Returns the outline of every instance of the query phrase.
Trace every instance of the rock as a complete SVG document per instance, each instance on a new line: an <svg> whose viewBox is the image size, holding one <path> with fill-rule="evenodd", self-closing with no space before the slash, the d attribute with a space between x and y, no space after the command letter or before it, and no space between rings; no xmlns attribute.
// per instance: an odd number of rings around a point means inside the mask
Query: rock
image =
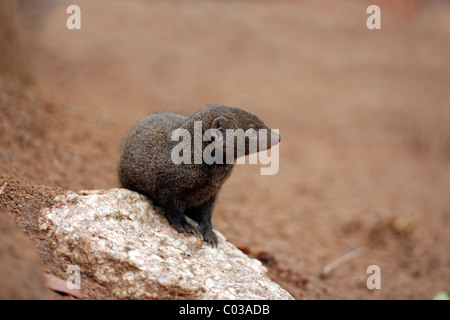
<svg viewBox="0 0 450 320"><path fill-rule="evenodd" d="M181 234L171 227L163 216L157 213L148 199L137 193L124 189L112 189L108 191L82 191L78 194L70 192L55 199L55 207L44 209L38 222L41 229L48 234L50 243L55 255L64 257L80 268L82 284L88 281L96 281L111 294L111 298L124 299L292 299L291 295L268 278L266 269L259 261L248 257L225 239L223 235L215 231L220 241L218 248L209 247L199 236ZM86 299L90 296L90 292L84 292Z"/></svg>
<svg viewBox="0 0 450 320"><path fill-rule="evenodd" d="M53 299L51 292L45 284L44 273L41 262L38 249L15 224L11 218L0 212L0 300L11 299L17 300L28 299L38 300L45 299Z"/></svg>

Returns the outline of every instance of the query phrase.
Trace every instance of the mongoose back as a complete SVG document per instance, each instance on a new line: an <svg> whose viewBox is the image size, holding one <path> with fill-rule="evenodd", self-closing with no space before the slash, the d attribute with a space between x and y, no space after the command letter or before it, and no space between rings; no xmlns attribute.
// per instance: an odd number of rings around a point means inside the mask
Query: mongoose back
<svg viewBox="0 0 450 320"><path fill-rule="evenodd" d="M192 161L196 152L203 152L209 143L223 142L214 147L222 149L224 161L227 148L227 129L242 129L245 133L245 150L239 152L233 137L234 159L239 156L268 149L280 142L280 136L273 132L257 117L241 109L219 105L209 105L191 116L175 113L161 112L148 115L133 128L124 142L119 164L118 173L122 187L138 192L148 197L157 205L163 208L166 217L169 221L178 231L186 233L201 234L204 240L215 248L218 244L218 240L212 229L211 217L215 200L221 187L232 171L234 162L225 161L212 163L188 161L191 163L173 163L172 154L179 141L173 141L172 134L176 129L183 129L194 137L195 124L201 123L202 134L211 128L213 133L209 141L202 141L200 150L194 146L194 141L189 141L189 149L193 150ZM258 143L256 150L249 147L251 138L265 143ZM198 226L193 226L186 220L186 216L197 222ZM267 135L257 134L263 129L267 130ZM221 150L216 149L213 153Z"/></svg>

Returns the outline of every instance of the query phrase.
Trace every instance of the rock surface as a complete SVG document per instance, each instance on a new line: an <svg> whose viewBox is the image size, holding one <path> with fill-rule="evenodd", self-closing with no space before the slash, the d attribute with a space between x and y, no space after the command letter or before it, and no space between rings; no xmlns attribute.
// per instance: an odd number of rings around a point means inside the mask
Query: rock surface
<svg viewBox="0 0 450 320"><path fill-rule="evenodd" d="M292 296L267 277L267 270L259 261L248 257L225 239L225 237L216 231L220 242L218 248L212 248L203 242L199 236L180 234L168 224L167 220L159 214L146 198L134 192L123 189L113 189L106 191L82 191L78 194L70 192L55 199L56 205L50 209L44 209L39 220L39 227L48 234L50 243L55 255L62 256L80 268L82 284L89 279L97 282L109 292L112 298L129 299L292 299ZM85 293L88 299L90 293Z"/></svg>

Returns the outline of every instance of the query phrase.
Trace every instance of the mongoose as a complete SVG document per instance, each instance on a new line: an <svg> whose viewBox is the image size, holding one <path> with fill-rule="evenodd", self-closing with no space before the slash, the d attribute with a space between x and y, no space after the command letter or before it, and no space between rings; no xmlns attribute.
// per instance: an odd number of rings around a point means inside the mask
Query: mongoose
<svg viewBox="0 0 450 320"><path fill-rule="evenodd" d="M229 176L234 164L227 161L207 164L206 161L175 164L171 157L174 147L180 142L172 140L172 133L177 129L185 129L194 137L195 127L199 128L199 121L201 121L202 134L209 129L213 129L210 140L201 142L201 150L192 143L193 160L196 152L202 152L208 144L215 143L215 139L224 143L216 148L222 148L224 161L227 148L226 137L228 129L241 129L246 133L245 140L245 150L240 152L235 145L230 147L235 150L233 158L267 149L279 143L281 137L271 130L257 117L239 108L216 105L210 105L189 116L177 113L163 112L150 114L143 119L133 128L124 142L119 164L118 173L122 187L136 191L148 197L157 205L163 208L167 219L180 232L196 234L201 234L206 242L214 247L218 245L218 240L212 229L211 217L215 200L222 185ZM263 143L261 148L259 143L256 150L249 148L249 143L252 136ZM197 222L199 226L193 226L187 221L185 215ZM268 130L266 135L261 129ZM234 138L232 143L237 145Z"/></svg>

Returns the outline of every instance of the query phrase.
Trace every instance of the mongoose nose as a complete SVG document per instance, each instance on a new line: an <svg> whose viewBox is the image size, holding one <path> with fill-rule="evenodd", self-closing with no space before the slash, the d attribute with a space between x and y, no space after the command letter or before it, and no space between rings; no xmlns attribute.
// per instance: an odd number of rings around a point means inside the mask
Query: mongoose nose
<svg viewBox="0 0 450 320"><path fill-rule="evenodd" d="M280 135L273 131L271 131L271 144L272 146L276 145L280 143L281 139Z"/></svg>

